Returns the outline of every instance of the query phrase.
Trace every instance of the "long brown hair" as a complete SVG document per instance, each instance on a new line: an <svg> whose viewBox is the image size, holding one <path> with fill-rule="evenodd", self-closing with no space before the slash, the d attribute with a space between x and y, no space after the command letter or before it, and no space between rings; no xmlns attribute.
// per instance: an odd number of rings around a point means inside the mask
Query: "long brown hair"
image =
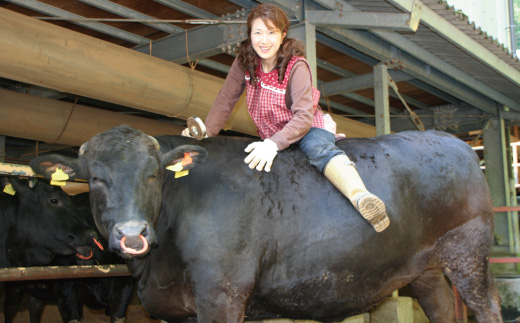
<svg viewBox="0 0 520 323"><path fill-rule="evenodd" d="M254 50L251 41L252 22L259 17L269 28L274 27L279 29L282 33L287 33L290 25L288 17L283 10L272 4L266 3L258 6L251 11L248 17L247 22L248 38L242 42L237 49L238 55L238 61L243 70L249 72L251 85L256 85L256 68L258 67L259 57ZM302 42L288 37L284 37L281 46L277 53L277 58L275 67L278 71L278 82L282 84L287 65L293 56L305 56L304 46Z"/></svg>

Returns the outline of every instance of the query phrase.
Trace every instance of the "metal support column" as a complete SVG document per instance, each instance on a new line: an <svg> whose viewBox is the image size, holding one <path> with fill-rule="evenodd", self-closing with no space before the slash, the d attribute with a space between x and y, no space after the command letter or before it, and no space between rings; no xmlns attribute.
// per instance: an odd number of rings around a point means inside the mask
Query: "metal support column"
<svg viewBox="0 0 520 323"><path fill-rule="evenodd" d="M374 73L374 91L375 113L376 136L385 134L389 134L391 130L390 125L389 93L389 78L386 64L380 63L375 65L373 69Z"/></svg>
<svg viewBox="0 0 520 323"><path fill-rule="evenodd" d="M514 200L515 195L513 182L514 184L514 178L512 168L509 135L509 130L505 126L504 119L500 118L495 118L490 120L488 129L483 133L484 151L484 156L486 168L485 173L491 191L493 206L508 206L516 204ZM494 246L494 251L515 253L519 253L519 233L517 212L497 212L495 215L495 235L498 245Z"/></svg>
<svg viewBox="0 0 520 323"><path fill-rule="evenodd" d="M312 75L312 80L313 84L317 89L317 70L316 47L316 30L314 26L306 22L291 27L289 31L289 37L293 38L298 39L304 42L305 48L306 58L310 66Z"/></svg>

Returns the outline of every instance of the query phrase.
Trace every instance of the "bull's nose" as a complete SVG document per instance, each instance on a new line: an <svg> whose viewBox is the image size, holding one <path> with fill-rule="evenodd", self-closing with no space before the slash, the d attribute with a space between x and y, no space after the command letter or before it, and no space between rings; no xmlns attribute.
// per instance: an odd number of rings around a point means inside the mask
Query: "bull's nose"
<svg viewBox="0 0 520 323"><path fill-rule="evenodd" d="M114 236L112 248L116 248L120 247L124 251L133 254L139 254L147 251L149 245L155 243L155 235L149 223L145 221L132 220L123 223L115 224L113 232Z"/></svg>

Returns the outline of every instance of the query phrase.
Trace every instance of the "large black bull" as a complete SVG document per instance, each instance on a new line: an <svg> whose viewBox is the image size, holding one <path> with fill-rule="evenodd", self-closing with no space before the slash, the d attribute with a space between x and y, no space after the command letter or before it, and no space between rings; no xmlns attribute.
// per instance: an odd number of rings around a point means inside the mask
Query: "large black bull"
<svg viewBox="0 0 520 323"><path fill-rule="evenodd" d="M95 136L82 146L78 160L51 155L39 157L30 164L36 172L48 176L59 166L71 176L89 179L93 216L102 234L109 240L110 248L129 260L129 269L139 281L138 290L141 301L151 315L172 322L195 314L199 322L240 322L258 315L327 320L363 312L400 287L409 283L431 322L454 322L453 296L443 274L455 284L467 305L476 315L479 322L501 322L499 298L488 269L488 257L493 235L493 217L489 191L474 152L463 142L442 132L407 132L374 138L348 139L337 143L355 163L368 188L385 202L391 223L387 230L378 234L362 219L349 202L307 160L298 148L289 148L279 154L270 173L251 170L243 161L245 148L252 139L223 137L209 138L199 142L189 138L174 136L152 138L125 125ZM180 161L187 152L194 161L183 168L191 168L189 175L178 178L164 168Z"/></svg>

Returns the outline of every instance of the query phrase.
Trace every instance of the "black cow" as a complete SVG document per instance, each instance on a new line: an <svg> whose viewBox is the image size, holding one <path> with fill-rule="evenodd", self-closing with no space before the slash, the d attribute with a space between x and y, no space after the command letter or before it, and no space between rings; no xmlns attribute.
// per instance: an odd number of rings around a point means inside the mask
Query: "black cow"
<svg viewBox="0 0 520 323"><path fill-rule="evenodd" d="M92 252L92 239L96 234L80 214L69 196L59 188L40 181L18 179L2 177L0 188L10 183L16 191L15 196L4 193L0 194L0 267L7 268L11 267L44 266L50 264L58 256L76 256L86 258L90 257ZM10 282L5 284L6 297L4 307L5 322L11 322L18 309L20 299L29 282ZM36 322L37 318L31 318L31 322Z"/></svg>
<svg viewBox="0 0 520 323"><path fill-rule="evenodd" d="M487 259L493 236L493 216L489 190L478 164L477 156L467 144L443 132L406 132L373 138L347 139L337 143L355 163L368 189L384 201L391 221L390 228L378 234L362 219L349 202L308 161L298 148L289 148L279 153L270 173L251 170L244 162L244 149L253 139L229 137L214 137L199 141L177 136L151 137L124 125L95 136L81 147L79 159L56 156L41 156L30 163L35 172L47 176L59 166L72 177L88 179L93 216L100 231L108 239L111 249L130 260L127 265L138 280L138 293L143 305L152 316L170 321L180 321L188 316L197 316L198 322L241 322L246 318L267 317L308 318L326 320L357 314L367 310L395 290L409 283L431 322L454 322L453 296L443 274L449 277L480 322L501 322L499 297L489 272ZM179 163L183 159L188 176L177 178L164 167Z"/></svg>
<svg viewBox="0 0 520 323"><path fill-rule="evenodd" d="M30 295L29 304L30 317L36 322L40 321L46 301L56 301L59 305L59 309L63 322L80 322L83 317L83 305L96 309L104 309L106 314L112 323L125 321L126 311L132 296L134 284L134 278L129 276L119 277L89 278L49 280L29 285L28 290ZM50 265L61 266L84 265L125 264L124 260L108 250L108 246L105 240L98 238L97 242L102 248L94 248L92 257L88 259L82 259L75 256L66 256L56 257ZM81 193L71 197L78 210L90 227L96 229L90 210L88 193Z"/></svg>

